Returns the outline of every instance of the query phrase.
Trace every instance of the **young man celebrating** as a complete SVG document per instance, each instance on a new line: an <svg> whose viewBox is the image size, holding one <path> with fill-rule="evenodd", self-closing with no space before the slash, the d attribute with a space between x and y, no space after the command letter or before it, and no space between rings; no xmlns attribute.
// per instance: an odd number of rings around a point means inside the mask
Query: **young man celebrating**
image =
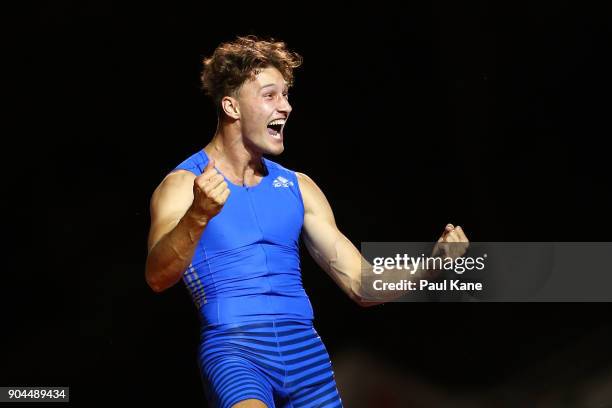
<svg viewBox="0 0 612 408"><path fill-rule="evenodd" d="M202 149L177 166L158 186L151 199L151 227L149 236L146 280L154 291L161 292L183 279L199 310L202 326L200 365L207 396L213 406L225 408L294 407L342 407L328 353L313 326L313 309L302 285L299 258L299 239L301 235L310 254L352 300L363 306L377 304L366 300L361 287L362 258L360 252L337 228L331 208L323 193L309 176L287 169L262 155L280 155L283 151L284 126L292 110L287 92L293 81L293 70L301 64L301 57L287 49L284 43L247 36L220 45L204 63L202 78L204 88L213 99L218 110L218 126L212 140ZM449 224L439 241L468 242L462 230Z"/></svg>

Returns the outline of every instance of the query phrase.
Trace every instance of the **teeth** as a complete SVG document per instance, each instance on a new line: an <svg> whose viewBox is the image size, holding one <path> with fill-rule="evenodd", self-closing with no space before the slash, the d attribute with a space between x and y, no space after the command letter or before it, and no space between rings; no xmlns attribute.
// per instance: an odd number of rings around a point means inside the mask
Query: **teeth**
<svg viewBox="0 0 612 408"><path fill-rule="evenodd" d="M269 123L269 125L283 125L285 124L285 120L283 119L279 119L275 120Z"/></svg>

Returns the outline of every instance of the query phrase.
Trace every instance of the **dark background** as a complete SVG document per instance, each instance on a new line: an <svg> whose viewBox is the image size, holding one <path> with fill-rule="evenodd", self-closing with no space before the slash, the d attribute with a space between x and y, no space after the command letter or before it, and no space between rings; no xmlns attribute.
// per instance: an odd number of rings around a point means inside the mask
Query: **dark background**
<svg viewBox="0 0 612 408"><path fill-rule="evenodd" d="M285 132L285 152L272 160L311 176L328 196L340 228L356 245L364 241L428 241L436 239L447 222L462 225L472 241L610 241L609 101L611 64L607 13L594 7L566 3L424 2L395 9L387 5L347 6L342 11L307 4L233 4L218 8L204 3L121 5L99 0L47 2L20 13L8 38L11 74L5 79L18 90L5 111L12 126L4 153L7 213L3 305L1 385L70 385L73 403L91 404L120 396L128 400L192 406L204 401L196 359L198 324L196 310L182 285L155 295L144 282L149 196L165 174L208 142L216 127L215 109L198 87L201 62L219 43L246 33L281 39L305 58L291 93L293 111ZM315 325L332 355L356 345L452 393L503 385L541 362L556 358L566 373L548 372L543 383L571 385L575 378L597 375L612 366L610 347L599 347L612 341L611 307L604 303L398 303L362 309L350 302L303 250L303 280L315 310Z"/></svg>

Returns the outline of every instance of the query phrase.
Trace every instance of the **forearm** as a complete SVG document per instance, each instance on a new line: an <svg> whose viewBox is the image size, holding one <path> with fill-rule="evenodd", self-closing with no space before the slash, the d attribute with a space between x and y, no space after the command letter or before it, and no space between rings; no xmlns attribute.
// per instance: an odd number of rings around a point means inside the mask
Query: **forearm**
<svg viewBox="0 0 612 408"><path fill-rule="evenodd" d="M370 307L393 299L380 299L381 294L371 291L372 285L369 277L376 276L372 272L372 266L362 256L360 252L351 241L338 231L328 231L317 236L321 240L315 243L308 235L304 236L305 244L311 255L318 265L327 272L341 289L356 303L363 307Z"/></svg>
<svg viewBox="0 0 612 408"><path fill-rule="evenodd" d="M329 228L326 223L317 228L318 234L304 234L304 240L307 248L319 266L323 268L349 297L362 307L368 307L392 301L406 295L410 291L396 290L391 290L387 288L382 288L383 283L412 282L417 282L421 279L430 279L435 277L437 271L424 269L422 264L418 263L415 271L411 265L407 268L401 268L397 267L386 269L380 274L374 272L374 268L362 255L352 242L335 228Z"/></svg>
<svg viewBox="0 0 612 408"><path fill-rule="evenodd" d="M362 258L362 265L358 287L358 294L364 306L374 305L384 303L395 300L406 295L410 291L396 290L391 290L384 285L391 284L402 283L406 285L410 282L414 282L417 286L420 279L429 279L433 278L438 274L433 270L428 270L419 265L415 269L413 265L407 268L395 268L385 269L383 273L375 273L372 265L366 260Z"/></svg>
<svg viewBox="0 0 612 408"><path fill-rule="evenodd" d="M372 265L365 259L357 248L344 236L340 235L334 243L334 252L329 257L328 268L330 273L335 276L340 285L356 303L364 307L372 306L395 300L406 295L407 291L389 290L381 290L383 282L389 283L410 281L417 282L421 279L434 278L435 272L424 269L422 264L418 264L415 270L413 264L406 268L394 267L386 270L382 273L375 273Z"/></svg>
<svg viewBox="0 0 612 408"><path fill-rule="evenodd" d="M151 249L147 258L145 275L148 284L155 292L160 292L172 286L178 282L189 265L193 257L197 245L201 236L207 225L207 220L201 216L197 216L191 207L173 229L162 237Z"/></svg>

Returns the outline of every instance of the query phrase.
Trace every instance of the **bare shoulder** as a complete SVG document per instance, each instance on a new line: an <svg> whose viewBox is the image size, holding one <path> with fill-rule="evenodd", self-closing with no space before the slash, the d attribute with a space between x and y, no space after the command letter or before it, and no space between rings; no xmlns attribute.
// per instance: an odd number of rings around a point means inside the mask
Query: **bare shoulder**
<svg viewBox="0 0 612 408"><path fill-rule="evenodd" d="M298 182L301 193L305 204L312 199L314 195L323 194L319 188L313 180L307 175L303 173L299 172L295 172Z"/></svg>
<svg viewBox="0 0 612 408"><path fill-rule="evenodd" d="M314 181L307 175L303 173L299 172L296 171L295 173L299 183L301 189L302 186L308 187L312 184L314 184Z"/></svg>
<svg viewBox="0 0 612 408"><path fill-rule="evenodd" d="M150 206L151 225L149 234L148 245L149 251L161 237L175 226L185 213L193 201L193 184L196 177L195 174L185 170L178 170L167 175L156 188L151 197Z"/></svg>
<svg viewBox="0 0 612 408"><path fill-rule="evenodd" d="M295 172L295 173L297 177L300 188L313 189L321 191L319 187L312 178L305 174L300 172Z"/></svg>
<svg viewBox="0 0 612 408"><path fill-rule="evenodd" d="M162 181L156 189L169 188L179 188L185 185L192 185L194 180L196 176L193 172L186 170L177 170L168 174Z"/></svg>
<svg viewBox="0 0 612 408"><path fill-rule="evenodd" d="M323 192L311 177L303 173L296 172L296 174L301 192L306 213L316 212L318 213L329 208L329 204Z"/></svg>
<svg viewBox="0 0 612 408"><path fill-rule="evenodd" d="M194 179L196 178L195 174L189 171L185 170L177 170L165 176L165 177L160 183L155 190L153 194L154 198L156 196L164 195L166 193L176 193L181 190L190 189L193 185Z"/></svg>
<svg viewBox="0 0 612 408"><path fill-rule="evenodd" d="M178 170L169 174L162 180L153 193L151 200L151 205L152 209L160 208L166 208L171 211L176 210L180 210L193 200L193 184L196 177L194 173L184 170Z"/></svg>

